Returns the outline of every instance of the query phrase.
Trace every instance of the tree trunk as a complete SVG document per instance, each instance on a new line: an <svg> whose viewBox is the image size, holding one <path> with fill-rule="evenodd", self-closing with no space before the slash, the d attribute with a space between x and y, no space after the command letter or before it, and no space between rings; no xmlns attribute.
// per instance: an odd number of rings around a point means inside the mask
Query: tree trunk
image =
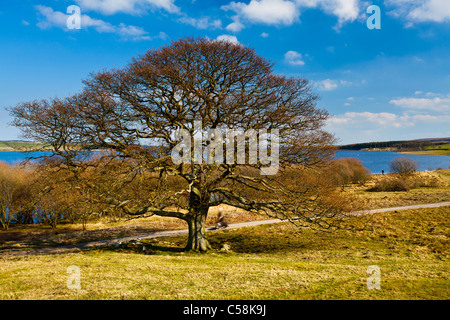
<svg viewBox="0 0 450 320"><path fill-rule="evenodd" d="M196 251L205 252L209 249L211 249L211 246L206 238L205 225L206 220L208 211L208 208L202 208L202 210L194 211L186 220L188 224L189 229L188 242L185 248L186 251Z"/></svg>

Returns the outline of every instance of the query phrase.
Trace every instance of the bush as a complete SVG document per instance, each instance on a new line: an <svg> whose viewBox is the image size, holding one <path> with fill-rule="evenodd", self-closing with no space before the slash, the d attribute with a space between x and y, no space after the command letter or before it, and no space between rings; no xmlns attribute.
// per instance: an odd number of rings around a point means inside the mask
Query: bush
<svg viewBox="0 0 450 320"><path fill-rule="evenodd" d="M427 175L416 173L415 175L411 175L409 178L409 184L411 188L411 189L418 188L433 188L442 187L443 185L442 181L437 177L432 175Z"/></svg>
<svg viewBox="0 0 450 320"><path fill-rule="evenodd" d="M11 222L15 221L19 218L18 215L22 212L24 207L30 200L31 188L30 184L32 179L30 172L17 166L10 166L6 163L0 162L0 226L4 229L8 229Z"/></svg>
<svg viewBox="0 0 450 320"><path fill-rule="evenodd" d="M415 172L417 173L406 175L396 174L392 174L378 177L378 179L373 187L367 190L368 191L380 192L387 191L385 192L394 191L409 191L410 189L423 188L432 188L445 187L446 183L437 176L420 172Z"/></svg>
<svg viewBox="0 0 450 320"><path fill-rule="evenodd" d="M407 180L402 178L403 177L387 177L385 178L377 181L374 186L369 189L368 190L368 191L375 192L382 192L403 191L408 191L410 190L410 186Z"/></svg>
<svg viewBox="0 0 450 320"><path fill-rule="evenodd" d="M414 172L418 169L418 165L417 161L415 161L409 158L405 157L399 157L394 159L393 159L390 164L390 168L391 172L395 173L404 174L410 174Z"/></svg>
<svg viewBox="0 0 450 320"><path fill-rule="evenodd" d="M369 169L363 166L363 164L360 160L353 158L340 158L332 161L333 170L335 183L343 186L350 183L358 183L363 185L367 182L369 178L371 173Z"/></svg>

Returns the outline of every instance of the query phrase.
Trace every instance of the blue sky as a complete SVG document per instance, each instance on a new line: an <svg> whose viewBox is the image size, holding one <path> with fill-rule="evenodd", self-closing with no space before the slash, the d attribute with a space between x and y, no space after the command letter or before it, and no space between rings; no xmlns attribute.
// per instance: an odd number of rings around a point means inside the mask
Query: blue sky
<svg viewBox="0 0 450 320"><path fill-rule="evenodd" d="M450 0L394 0L374 1L352 0L119 0L5 0L0 5L0 140L21 139L17 129L8 125L12 120L4 107L13 106L20 102L37 99L68 96L81 90L83 81L91 72L125 66L131 58L185 36L200 36L239 42L255 49L257 53L275 62L275 73L306 78L313 82L315 90L321 97L318 106L327 110L331 115L326 128L337 136L342 144L372 141L380 141L450 136ZM80 29L68 29L67 24L69 5L76 5L80 8L81 20ZM381 29L368 29L366 22L372 11L366 12L370 5L379 5Z"/></svg>

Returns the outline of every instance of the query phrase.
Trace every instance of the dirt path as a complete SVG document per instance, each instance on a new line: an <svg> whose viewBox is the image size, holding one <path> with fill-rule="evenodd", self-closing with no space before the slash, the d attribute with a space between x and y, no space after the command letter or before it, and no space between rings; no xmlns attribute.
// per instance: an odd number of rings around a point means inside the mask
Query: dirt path
<svg viewBox="0 0 450 320"><path fill-rule="evenodd" d="M34 255L38 254L61 253L99 248L127 242L162 237L188 234L188 230L172 230L168 231L164 231L147 234L126 237L113 239L102 240L76 244L63 246L53 247L23 251L15 251L2 253L1 256L11 256ZM435 208L439 207L450 206L450 202L442 202L438 203L385 208L363 211L351 212L350 215L355 215L370 214L394 211L428 208ZM270 224L283 222L287 220L273 219L268 220L262 220L240 223L230 224L227 229L234 229L244 227L248 227L266 224ZM206 228L206 231L218 231L215 227Z"/></svg>

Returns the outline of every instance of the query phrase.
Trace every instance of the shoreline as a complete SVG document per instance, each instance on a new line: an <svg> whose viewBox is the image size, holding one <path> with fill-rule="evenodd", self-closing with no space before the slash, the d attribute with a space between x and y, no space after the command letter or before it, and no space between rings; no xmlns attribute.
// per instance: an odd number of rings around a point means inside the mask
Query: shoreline
<svg viewBox="0 0 450 320"><path fill-rule="evenodd" d="M434 150L429 152L423 151L409 151L397 152L397 154L410 154L415 155L413 154L420 155L437 155L446 156L450 156L450 151L448 152L440 152L438 151L434 152Z"/></svg>
<svg viewBox="0 0 450 320"><path fill-rule="evenodd" d="M53 150L49 148L39 149L18 149L7 147L0 147L0 152L36 152L49 151L53 151ZM91 150L83 150L86 151L104 151L104 149L93 149ZM76 151L80 151L82 150L78 150Z"/></svg>
<svg viewBox="0 0 450 320"><path fill-rule="evenodd" d="M393 152L397 154L401 154L422 155L433 155L446 156L450 156L450 150L444 150L440 151L440 150L420 151L405 151L391 150L371 149L362 149L358 150L346 149L339 149L336 151L367 151L372 152L376 151L381 152Z"/></svg>

